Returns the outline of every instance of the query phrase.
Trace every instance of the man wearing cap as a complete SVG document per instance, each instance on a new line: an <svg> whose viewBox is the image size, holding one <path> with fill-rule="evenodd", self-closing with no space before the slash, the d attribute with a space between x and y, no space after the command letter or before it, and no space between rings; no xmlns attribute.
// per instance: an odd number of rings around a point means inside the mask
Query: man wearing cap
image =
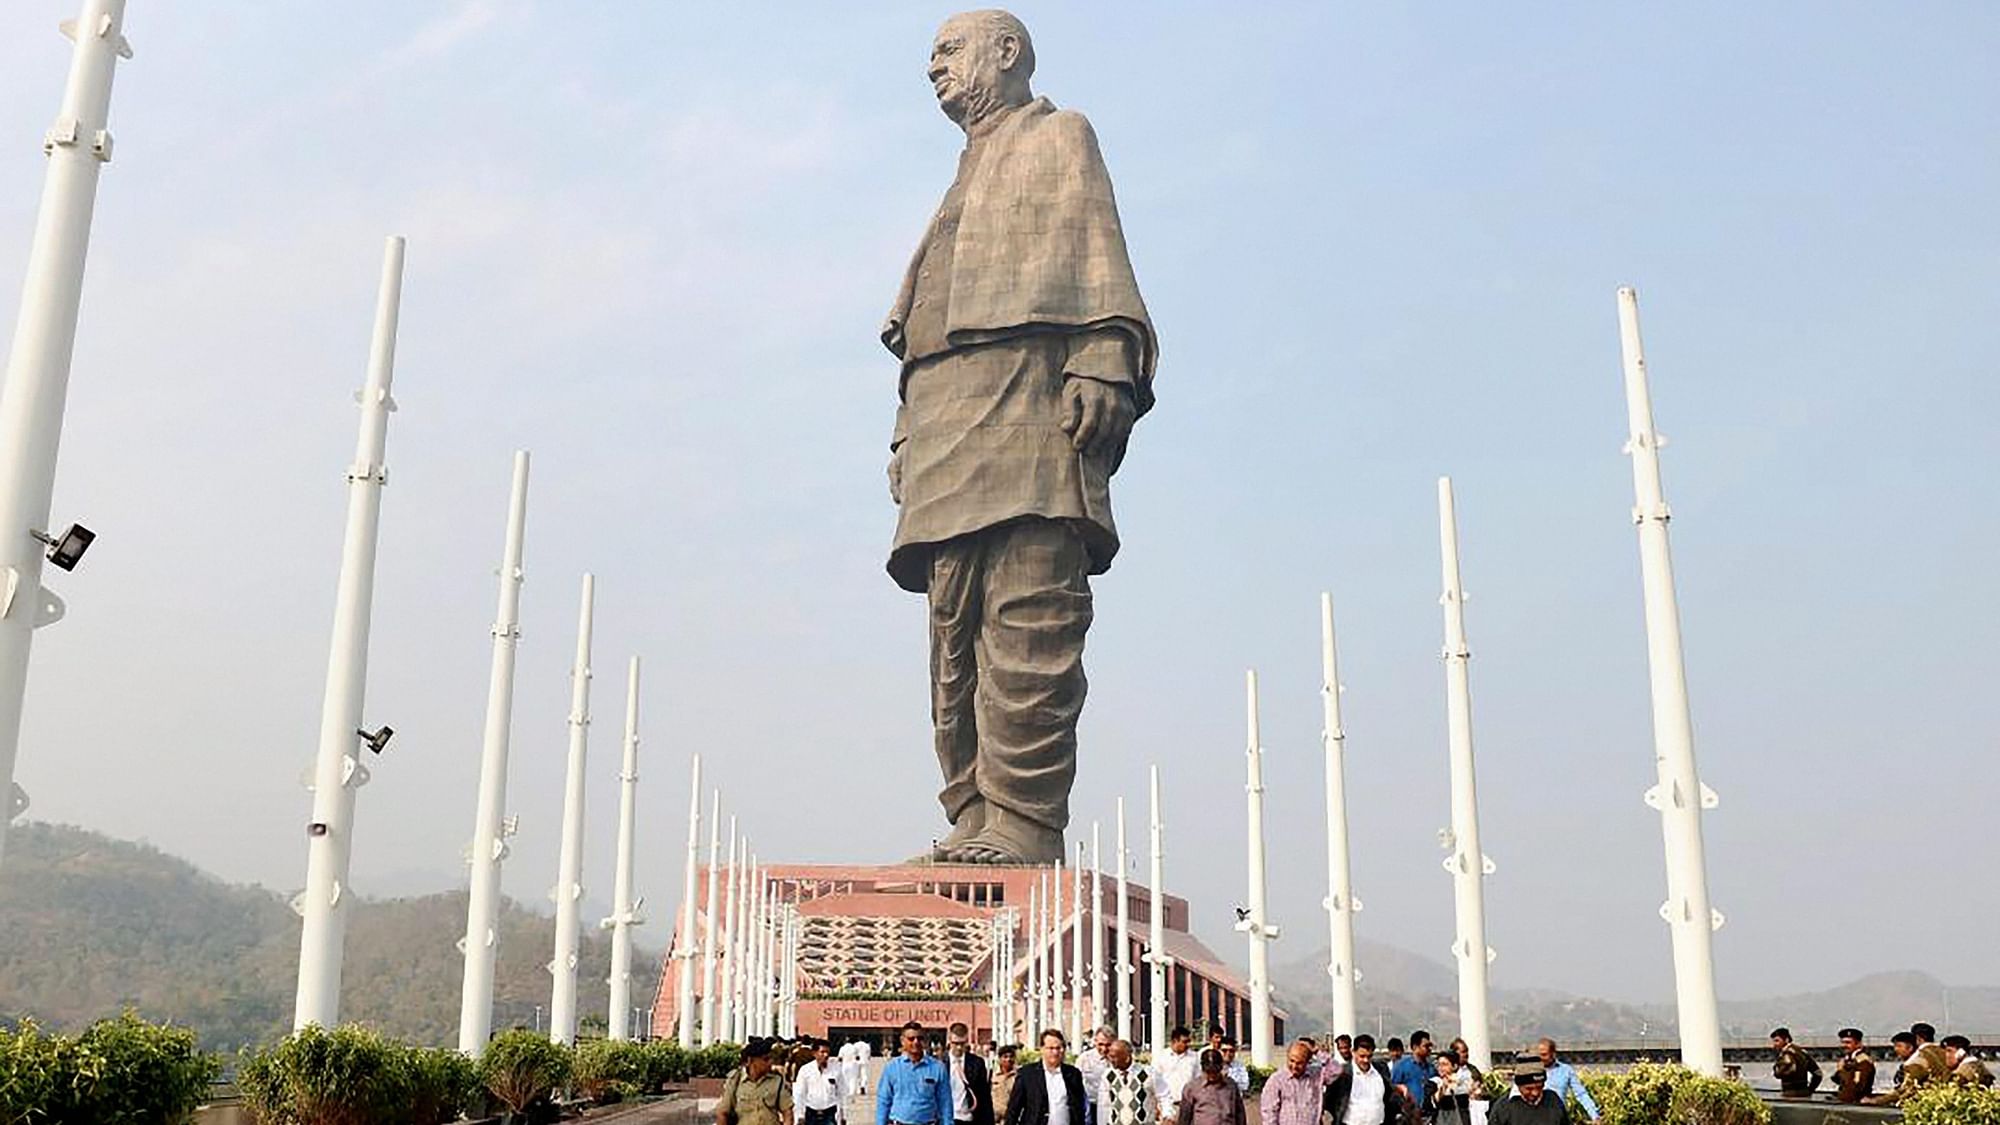
<svg viewBox="0 0 2000 1125"><path fill-rule="evenodd" d="M1587 1121L1596 1121L1601 1115L1597 1104L1575 1069L1558 1059L1556 1042L1546 1037L1539 1040L1536 1047L1536 1056L1544 1071L1546 1089L1558 1103L1565 1103L1570 1096L1574 1096L1585 1114Z"/></svg>
<svg viewBox="0 0 2000 1125"><path fill-rule="evenodd" d="M1824 1079L1819 1066L1809 1053L1795 1043L1788 1027L1779 1027L1772 1031L1769 1038L1774 1054L1773 1077L1779 1082L1782 1096L1789 1098L1809 1098Z"/></svg>
<svg viewBox="0 0 2000 1125"><path fill-rule="evenodd" d="M1972 1050L1969 1037L1954 1034L1945 1037L1941 1042L1951 1066L1950 1077L1956 1083L1967 1086L1991 1087L1996 1078Z"/></svg>
<svg viewBox="0 0 2000 1125"><path fill-rule="evenodd" d="M953 1125L952 1085L949 1071L943 1061L926 1055L923 1024L913 1020L905 1024L901 1031L901 1053L885 1066L879 1081L876 1097L876 1125Z"/></svg>
<svg viewBox="0 0 2000 1125"><path fill-rule="evenodd" d="M1564 1098L1547 1088L1546 1068L1541 1058L1524 1056L1516 1062L1514 1070L1515 1091L1512 1095L1493 1104L1487 1115L1488 1125L1568 1125L1569 1120Z"/></svg>
<svg viewBox="0 0 2000 1125"><path fill-rule="evenodd" d="M785 1080L773 1067L771 1041L763 1038L752 1038L743 1049L744 1064L730 1076L716 1105L716 1125L792 1125L792 1092Z"/></svg>
<svg viewBox="0 0 2000 1125"><path fill-rule="evenodd" d="M1864 1036L1859 1028L1847 1027L1838 1032L1844 1054L1835 1070L1836 1096L1838 1101L1849 1104L1858 1104L1873 1093L1875 1074L1875 1063L1864 1049Z"/></svg>

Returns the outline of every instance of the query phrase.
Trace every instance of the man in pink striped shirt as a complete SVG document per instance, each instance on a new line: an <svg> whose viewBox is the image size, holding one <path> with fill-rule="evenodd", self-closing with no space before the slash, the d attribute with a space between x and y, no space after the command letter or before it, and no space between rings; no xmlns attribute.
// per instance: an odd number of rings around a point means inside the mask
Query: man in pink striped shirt
<svg viewBox="0 0 2000 1125"><path fill-rule="evenodd" d="M1322 1098L1326 1082L1338 1073L1337 1067L1323 1067L1316 1073L1311 1070L1312 1050L1307 1043L1295 1040L1287 1051L1285 1068L1268 1079L1260 1097L1260 1114L1262 1125L1319 1125Z"/></svg>

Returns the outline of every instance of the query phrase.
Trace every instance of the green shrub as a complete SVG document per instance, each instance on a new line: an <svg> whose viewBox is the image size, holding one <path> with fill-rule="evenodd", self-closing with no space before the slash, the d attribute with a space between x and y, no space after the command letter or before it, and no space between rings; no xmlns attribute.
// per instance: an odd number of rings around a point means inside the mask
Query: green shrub
<svg viewBox="0 0 2000 1125"><path fill-rule="evenodd" d="M514 1029L494 1036L479 1061L479 1075L485 1089L515 1116L545 1116L553 1100L553 1095L568 1082L572 1066L572 1054L568 1048L550 1041L545 1035L524 1029Z"/></svg>
<svg viewBox="0 0 2000 1125"><path fill-rule="evenodd" d="M25 1125L38 1119L50 1101L54 1091L57 1039L43 1035L34 1021L24 1019L16 1031L0 1030L0 1125Z"/></svg>
<svg viewBox="0 0 2000 1125"><path fill-rule="evenodd" d="M683 1050L676 1041L660 1039L645 1044L642 1049L645 1066L644 1089L649 1092L657 1092L663 1085L683 1083L692 1077L694 1063L699 1052Z"/></svg>
<svg viewBox="0 0 2000 1125"><path fill-rule="evenodd" d="M477 1064L454 1049L436 1048L408 1048L404 1057L409 1086L409 1121L414 1125L443 1125L458 1120L462 1112L468 1112L472 1101L480 1086Z"/></svg>
<svg viewBox="0 0 2000 1125"><path fill-rule="evenodd" d="M1260 1094L1268 1080L1276 1071L1277 1067L1262 1067L1252 1064L1247 1064L1246 1068L1249 1078L1249 1096L1256 1096Z"/></svg>
<svg viewBox="0 0 2000 1125"><path fill-rule="evenodd" d="M220 1072L220 1060L199 1050L196 1035L191 1029L148 1023L129 1010L117 1018L97 1021L76 1038L55 1038L49 1096L39 1118L54 1122L89 1122L93 1125L178 1125L189 1120Z"/></svg>
<svg viewBox="0 0 2000 1125"><path fill-rule="evenodd" d="M690 1054L688 1078L724 1078L742 1062L742 1045L730 1043L718 1043L707 1047L698 1049Z"/></svg>
<svg viewBox="0 0 2000 1125"><path fill-rule="evenodd" d="M649 1051L639 1043L628 1041L593 1040L579 1045L574 1054L571 1085L578 1094L598 1103L615 1102L645 1091L649 1080Z"/></svg>
<svg viewBox="0 0 2000 1125"><path fill-rule="evenodd" d="M330 1032L311 1024L264 1049L245 1051L238 1066L238 1088L252 1117L260 1125L401 1125L408 1121L412 1090L411 1063L407 1049L374 1031L348 1024Z"/></svg>
<svg viewBox="0 0 2000 1125"><path fill-rule="evenodd" d="M1920 1088L1902 1104L1905 1125L2000 1125L2000 1089L1962 1086L1954 1083L1933 1083Z"/></svg>
<svg viewBox="0 0 2000 1125"><path fill-rule="evenodd" d="M1583 1080L1601 1109L1600 1125L1659 1125L1665 1121L1683 1125L1768 1125L1772 1118L1771 1111L1748 1087L1739 1082L1705 1076L1678 1064L1639 1063L1623 1074L1586 1073Z"/></svg>

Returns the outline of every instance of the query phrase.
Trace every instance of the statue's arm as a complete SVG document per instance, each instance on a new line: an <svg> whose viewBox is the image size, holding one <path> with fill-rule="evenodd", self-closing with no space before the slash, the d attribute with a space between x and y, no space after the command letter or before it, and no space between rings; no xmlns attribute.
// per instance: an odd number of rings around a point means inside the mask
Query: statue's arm
<svg viewBox="0 0 2000 1125"><path fill-rule="evenodd" d="M1116 328L1100 328L1073 335L1064 368L1062 428L1071 436L1075 449L1087 455L1109 456L1114 471L1122 459L1136 415L1135 388L1139 377L1132 338Z"/></svg>
<svg viewBox="0 0 2000 1125"><path fill-rule="evenodd" d="M902 470L901 450L908 436L908 409L906 404L899 402L896 412L890 447L891 456L887 468L889 489L893 504L901 505Z"/></svg>

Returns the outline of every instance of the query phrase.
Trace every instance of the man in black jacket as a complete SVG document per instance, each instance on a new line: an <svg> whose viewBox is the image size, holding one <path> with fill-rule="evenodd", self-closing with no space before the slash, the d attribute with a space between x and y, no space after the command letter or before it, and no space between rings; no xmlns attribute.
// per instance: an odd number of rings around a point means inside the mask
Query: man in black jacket
<svg viewBox="0 0 2000 1125"><path fill-rule="evenodd" d="M1010 1097L1004 1125L1094 1125L1094 1108L1086 1094L1082 1074L1078 1068L1065 1062L1066 1040L1059 1030L1051 1028L1042 1032L1040 1039L1040 1064L1023 1069Z"/></svg>
<svg viewBox="0 0 2000 1125"><path fill-rule="evenodd" d="M1353 1038L1353 1064L1326 1087L1322 1100L1323 1111L1330 1116L1330 1125L1418 1125L1419 1110L1406 1093L1390 1079L1388 1063L1373 1059L1374 1039L1363 1033Z"/></svg>
<svg viewBox="0 0 2000 1125"><path fill-rule="evenodd" d="M984 1059L970 1050L969 1029L965 1023L959 1022L949 1025L947 1036L948 1057L947 1062L951 1072L954 1125L995 1125L991 1080Z"/></svg>

